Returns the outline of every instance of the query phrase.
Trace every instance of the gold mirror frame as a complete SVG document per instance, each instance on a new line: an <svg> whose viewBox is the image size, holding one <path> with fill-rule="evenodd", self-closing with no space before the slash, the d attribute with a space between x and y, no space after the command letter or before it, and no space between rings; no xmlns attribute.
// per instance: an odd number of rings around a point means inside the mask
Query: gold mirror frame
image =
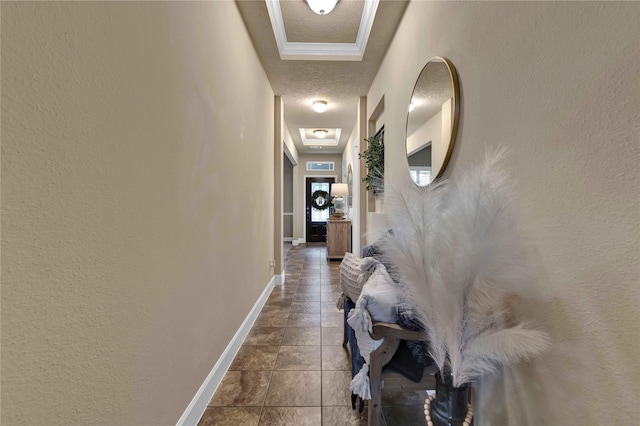
<svg viewBox="0 0 640 426"><path fill-rule="evenodd" d="M406 141L407 165L413 181L420 186L426 186L441 177L447 166L456 140L459 119L460 101L460 93L457 73L452 63L444 57L434 57L429 60L422 70L415 84L408 110L407 118ZM451 102L450 108L446 105Z"/></svg>

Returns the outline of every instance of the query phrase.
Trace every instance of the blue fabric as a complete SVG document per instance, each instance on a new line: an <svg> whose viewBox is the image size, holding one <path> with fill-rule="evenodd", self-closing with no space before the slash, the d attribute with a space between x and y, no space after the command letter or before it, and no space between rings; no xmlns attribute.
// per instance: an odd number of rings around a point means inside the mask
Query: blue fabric
<svg viewBox="0 0 640 426"><path fill-rule="evenodd" d="M425 342L411 342L403 341L391 360L384 368L389 368L397 371L407 378L415 382L420 382L425 367L433 361L426 353ZM349 312L355 308L355 302L345 296L344 311L344 323L351 355L352 379L361 370L365 363L364 359L360 354L356 339L355 332L347 322ZM400 301L398 315L398 324L412 330L421 329L422 325L417 318L412 304ZM363 247L362 252L362 257L374 257L386 266L388 271L394 271L393 265L382 251L379 244L374 244ZM363 411L364 401L352 392L351 396L352 408L355 409L359 398L359 412ZM392 277L395 281L398 274L392 273ZM389 230L388 234L392 236L393 232Z"/></svg>
<svg viewBox="0 0 640 426"><path fill-rule="evenodd" d="M397 324L409 330L424 332L425 330L423 323L419 318L414 304L408 300L403 298L399 300L397 313L398 315ZM406 345L417 362L424 367L431 365L434 361L429 354L428 342L421 341L407 340Z"/></svg>
<svg viewBox="0 0 640 426"><path fill-rule="evenodd" d="M382 248L384 239L389 238L393 238L393 234L392 230L388 230L379 240L372 244L366 246L362 248L362 257L372 257L384 265L393 280L397 283L399 282L399 275L394 265L388 257L384 253Z"/></svg>
<svg viewBox="0 0 640 426"><path fill-rule="evenodd" d="M364 358L360 354L355 335L355 332L347 322L349 312L355 308L355 303L349 298L345 296L344 313L344 322L347 332L349 346L351 355L352 379L362 368L365 362ZM359 397L352 393L351 395L352 409L356 409L356 403ZM364 401L360 398L359 412L362 412L364 407Z"/></svg>
<svg viewBox="0 0 640 426"><path fill-rule="evenodd" d="M393 264L384 253L382 248L383 244L382 241L386 238L393 238L394 235L392 230L388 230L378 241L362 248L362 257L372 257L381 262L386 268L393 280L397 283L401 285L400 274L396 270ZM397 316L398 316L397 324L409 330L416 331L424 331L424 327L418 316L413 303L405 298L402 298L398 304ZM402 341L401 346L406 345L417 362L420 366L425 367L430 365L434 362L428 352L428 343L423 341ZM409 368L409 375L414 376L415 368ZM408 378L412 378L404 374Z"/></svg>

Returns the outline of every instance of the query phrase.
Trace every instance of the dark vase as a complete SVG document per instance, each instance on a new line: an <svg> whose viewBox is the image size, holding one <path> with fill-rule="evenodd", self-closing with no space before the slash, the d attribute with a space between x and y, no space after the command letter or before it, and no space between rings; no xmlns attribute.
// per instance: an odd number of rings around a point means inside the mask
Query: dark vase
<svg viewBox="0 0 640 426"><path fill-rule="evenodd" d="M429 407L431 420L434 426L462 426L465 420L468 410L470 385L466 384L459 387L453 387L453 378L451 372L444 373L438 372L435 374L436 384L436 396L431 402ZM473 419L471 419L469 425L473 425Z"/></svg>

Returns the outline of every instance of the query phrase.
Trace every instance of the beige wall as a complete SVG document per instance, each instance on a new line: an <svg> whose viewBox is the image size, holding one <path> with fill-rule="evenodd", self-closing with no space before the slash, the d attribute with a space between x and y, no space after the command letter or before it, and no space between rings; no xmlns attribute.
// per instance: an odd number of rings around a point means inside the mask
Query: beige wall
<svg viewBox="0 0 640 426"><path fill-rule="evenodd" d="M293 217L291 221L292 227L292 240L300 242L304 236L302 232L303 228L301 224L304 220L304 213L303 209L300 205L299 198L300 179L299 177L300 165L298 155L299 155L287 126L285 124L283 132L284 136L283 145L283 149L289 153L290 159L294 165L293 166L291 180L292 178L292 190L291 197Z"/></svg>
<svg viewBox="0 0 640 426"><path fill-rule="evenodd" d="M505 145L511 149L508 169L528 210L528 222L532 224L545 272L538 289L539 297L516 302L515 313L552 333L553 345L545 356L508 373L491 386L487 379L479 397L490 405L481 410L483 424L502 425L581 425L630 424L636 423L640 373L639 268L640 216L639 135L640 3L474 2L431 2L411 1L368 97L370 103L385 95L386 176L390 179L408 179L404 145L406 113L414 82L425 63L433 56L447 56L458 70L462 93L462 107L458 141L446 175L450 176L481 160L487 148Z"/></svg>
<svg viewBox="0 0 640 426"><path fill-rule="evenodd" d="M274 124L274 96L233 2L55 2L2 3L2 424L59 425L175 425L272 276L268 261L273 258Z"/></svg>
<svg viewBox="0 0 640 426"><path fill-rule="evenodd" d="M293 239L293 225L294 221L293 210L294 205L293 203L294 199L293 194L293 176L294 166L286 155L287 154L283 154L283 233L283 237L288 240Z"/></svg>

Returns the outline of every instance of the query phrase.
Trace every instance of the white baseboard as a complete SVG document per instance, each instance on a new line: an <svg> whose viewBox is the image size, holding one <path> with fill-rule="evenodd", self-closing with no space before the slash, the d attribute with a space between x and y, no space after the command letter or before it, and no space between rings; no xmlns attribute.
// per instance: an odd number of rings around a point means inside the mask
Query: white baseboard
<svg viewBox="0 0 640 426"><path fill-rule="evenodd" d="M293 240L292 243L293 246L296 246L300 244L304 244L305 243L305 239L303 238L298 238L297 240Z"/></svg>
<svg viewBox="0 0 640 426"><path fill-rule="evenodd" d="M282 275L274 275L266 287L218 360L194 397L178 421L176 426L196 426L205 411L207 406L221 382L236 355L262 309L267 299L278 280L284 281L284 271Z"/></svg>
<svg viewBox="0 0 640 426"><path fill-rule="evenodd" d="M275 283L275 285L283 285L285 281L285 271L283 271L282 274L278 275L274 275Z"/></svg>

